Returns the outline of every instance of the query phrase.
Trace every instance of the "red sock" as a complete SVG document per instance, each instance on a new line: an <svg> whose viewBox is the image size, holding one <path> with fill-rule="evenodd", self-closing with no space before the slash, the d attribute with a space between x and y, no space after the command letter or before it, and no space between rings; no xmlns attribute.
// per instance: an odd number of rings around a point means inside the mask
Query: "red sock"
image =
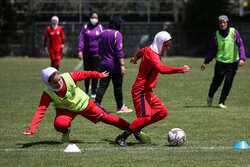
<svg viewBox="0 0 250 167"><path fill-rule="evenodd" d="M138 118L131 123L130 126L129 126L132 131L135 132L144 127L145 125L150 123L151 117L147 116L149 117L142 117Z"/></svg>
<svg viewBox="0 0 250 167"><path fill-rule="evenodd" d="M104 116L99 119L101 119L100 121L110 125L116 126L118 128L122 130L126 130L128 128L129 124L128 122L121 118L110 114L105 116Z"/></svg>

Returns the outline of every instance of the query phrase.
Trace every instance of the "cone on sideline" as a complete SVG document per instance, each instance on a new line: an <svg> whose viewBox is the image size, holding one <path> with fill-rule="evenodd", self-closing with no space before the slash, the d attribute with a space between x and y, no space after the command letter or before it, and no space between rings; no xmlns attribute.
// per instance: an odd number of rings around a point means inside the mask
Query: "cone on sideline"
<svg viewBox="0 0 250 167"><path fill-rule="evenodd" d="M239 140L234 146L233 148L238 149L250 149L250 147L247 143L246 141Z"/></svg>
<svg viewBox="0 0 250 167"><path fill-rule="evenodd" d="M65 152L81 152L81 150L75 145L77 144L69 144L64 151Z"/></svg>

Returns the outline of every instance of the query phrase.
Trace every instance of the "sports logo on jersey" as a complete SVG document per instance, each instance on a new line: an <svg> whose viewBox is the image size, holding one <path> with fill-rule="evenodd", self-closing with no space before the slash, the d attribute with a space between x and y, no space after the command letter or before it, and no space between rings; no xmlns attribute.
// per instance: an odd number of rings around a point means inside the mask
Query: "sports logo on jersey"
<svg viewBox="0 0 250 167"><path fill-rule="evenodd" d="M96 35L99 35L99 31L96 31Z"/></svg>
<svg viewBox="0 0 250 167"><path fill-rule="evenodd" d="M57 32L57 35L61 34L60 33L59 29Z"/></svg>
<svg viewBox="0 0 250 167"><path fill-rule="evenodd" d="M50 35L54 35L54 34L53 30L51 33L50 31Z"/></svg>

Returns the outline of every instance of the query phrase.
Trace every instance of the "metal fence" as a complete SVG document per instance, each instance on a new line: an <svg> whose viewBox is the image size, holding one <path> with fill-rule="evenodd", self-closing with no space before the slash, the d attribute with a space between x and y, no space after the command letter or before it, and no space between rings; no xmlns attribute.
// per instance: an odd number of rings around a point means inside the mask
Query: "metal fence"
<svg viewBox="0 0 250 167"><path fill-rule="evenodd" d="M167 22L165 23L154 23L149 24L145 23L129 24L128 23L123 25L121 31L123 35L123 39L124 53L126 57L130 57L134 56L135 52L141 48L152 43L154 37L156 33L163 30L167 30L171 34L173 39L173 43L169 52L168 53L169 56L190 56L195 57L206 56L212 34L207 30L198 34L195 30L191 32L185 31L185 27ZM25 25L19 25L19 29L17 34L5 44L2 44L1 48L7 48L11 51L11 55L20 56L48 57L43 50L44 33L48 24L40 23L32 26L32 31L28 31ZM77 57L78 38L83 25L78 23L64 23L60 25L62 26L66 36L65 41L65 47L63 55L69 57ZM242 23L235 23L231 25L236 28L240 33L243 40L247 56L249 52L250 40L250 24ZM103 23L104 28L107 28L107 24Z"/></svg>

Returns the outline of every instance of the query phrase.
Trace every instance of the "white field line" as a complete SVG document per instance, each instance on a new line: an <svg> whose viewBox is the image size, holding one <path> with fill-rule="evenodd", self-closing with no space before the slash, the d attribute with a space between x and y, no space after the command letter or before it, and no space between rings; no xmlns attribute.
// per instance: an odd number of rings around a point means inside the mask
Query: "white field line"
<svg viewBox="0 0 250 167"><path fill-rule="evenodd" d="M233 147L149 147L135 148L127 147L129 148L118 147L116 148L91 148L79 149L82 151L112 151L121 149L126 150L132 150L136 151L143 150L220 150L233 149ZM11 149L6 148L8 149L0 149L0 152L10 152L27 151L41 151L39 152L46 151L64 151L64 149L47 149L45 148L29 149L22 148L18 149Z"/></svg>

